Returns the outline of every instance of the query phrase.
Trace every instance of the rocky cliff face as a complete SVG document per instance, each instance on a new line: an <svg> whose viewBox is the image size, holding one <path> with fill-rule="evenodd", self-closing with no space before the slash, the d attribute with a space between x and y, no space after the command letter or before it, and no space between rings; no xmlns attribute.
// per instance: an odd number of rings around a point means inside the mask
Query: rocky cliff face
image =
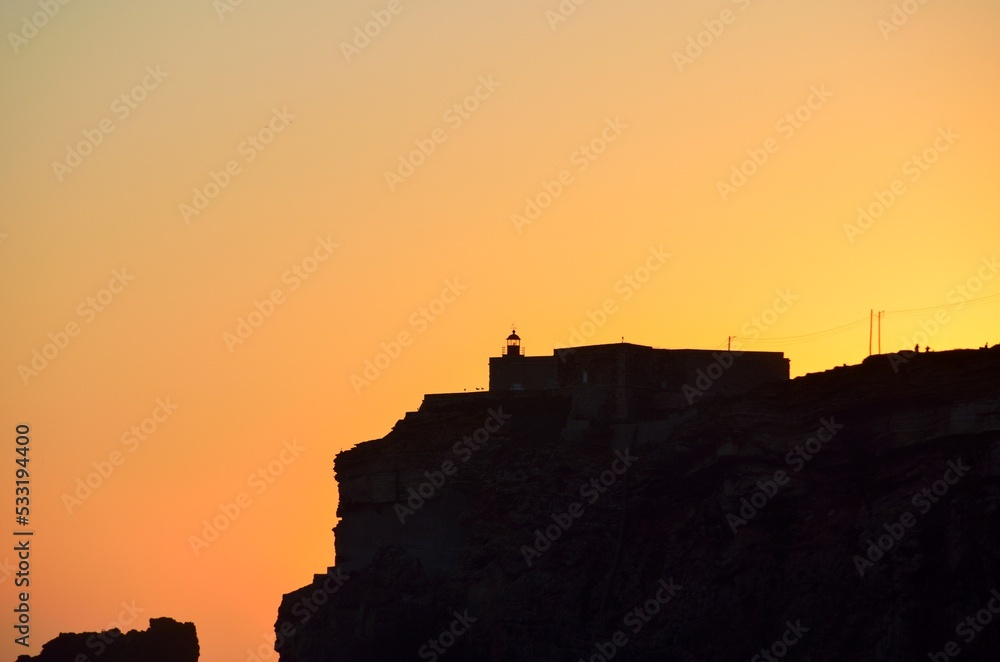
<svg viewBox="0 0 1000 662"><path fill-rule="evenodd" d="M41 652L35 656L19 655L17 662L87 662L94 659L103 662L196 662L199 658L199 646L194 623L180 623L169 618L151 618L149 628L144 631L131 631L124 633L117 629L102 632L64 633L43 645Z"/></svg>
<svg viewBox="0 0 1000 662"><path fill-rule="evenodd" d="M283 598L276 626L281 661L386 660L720 660L793 658L807 660L993 660L1000 649L1000 378L1000 349L880 357L730 398L715 398L645 421L580 420L573 417L572 393L474 394L427 398L419 411L406 415L384 439L366 442L338 455L335 465L340 493L336 567Z"/></svg>

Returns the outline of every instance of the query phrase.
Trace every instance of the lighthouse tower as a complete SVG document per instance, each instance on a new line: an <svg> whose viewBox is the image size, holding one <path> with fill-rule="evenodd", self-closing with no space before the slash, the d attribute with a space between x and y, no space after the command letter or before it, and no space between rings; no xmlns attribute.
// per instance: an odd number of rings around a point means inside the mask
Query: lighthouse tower
<svg viewBox="0 0 1000 662"><path fill-rule="evenodd" d="M516 334L516 329L512 329L512 333L506 338L506 347L504 355L507 359L514 358L518 358L523 356L520 344L520 337Z"/></svg>
<svg viewBox="0 0 1000 662"><path fill-rule="evenodd" d="M556 371L555 356L547 356L529 357L524 355L524 350L521 344L521 338L517 333L514 328L506 340L506 344L500 357L490 357L489 362L489 391L496 391L551 389L556 387Z"/></svg>

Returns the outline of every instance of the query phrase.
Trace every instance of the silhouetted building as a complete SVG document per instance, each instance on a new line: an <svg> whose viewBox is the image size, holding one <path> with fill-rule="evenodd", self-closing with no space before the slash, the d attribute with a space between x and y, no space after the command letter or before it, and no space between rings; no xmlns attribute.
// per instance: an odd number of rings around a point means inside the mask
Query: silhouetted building
<svg viewBox="0 0 1000 662"><path fill-rule="evenodd" d="M501 357L490 357L489 362L489 391L550 389L557 387L555 357L544 356L532 357L525 356L520 345L520 339L515 330L507 337L506 346Z"/></svg>
<svg viewBox="0 0 1000 662"><path fill-rule="evenodd" d="M688 349L661 349L624 342L554 350L552 356L524 357L516 331L508 337L504 355L490 358L489 391L568 389L572 391L575 411L588 418L629 419L647 415L653 411L688 406L701 397L740 394L759 386L787 381L790 374L789 360L781 352L723 351Z"/></svg>

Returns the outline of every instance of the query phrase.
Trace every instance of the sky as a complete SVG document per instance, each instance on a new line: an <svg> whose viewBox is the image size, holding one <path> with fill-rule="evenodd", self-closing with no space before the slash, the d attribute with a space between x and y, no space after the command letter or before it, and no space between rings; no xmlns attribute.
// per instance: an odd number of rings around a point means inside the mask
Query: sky
<svg viewBox="0 0 1000 662"><path fill-rule="evenodd" d="M32 653L61 631L145 628L151 616L196 622L204 661L268 660L280 598L333 565L337 493L331 462L338 451L384 435L428 393L471 391L488 385L488 363L515 324L527 355L549 355L555 347L622 341L661 347L784 351L794 376L859 362L870 353L929 345L939 350L999 343L998 217L1000 5L988 0L886 0L524 1L392 0L356 1L180 0L169 3L73 0L9 0L2 4L0 208L0 409L9 469L0 493L14 501L18 424L29 428L31 586L17 588L15 538L0 547L1 655ZM30 648L15 645L12 624L20 591L29 591Z"/></svg>

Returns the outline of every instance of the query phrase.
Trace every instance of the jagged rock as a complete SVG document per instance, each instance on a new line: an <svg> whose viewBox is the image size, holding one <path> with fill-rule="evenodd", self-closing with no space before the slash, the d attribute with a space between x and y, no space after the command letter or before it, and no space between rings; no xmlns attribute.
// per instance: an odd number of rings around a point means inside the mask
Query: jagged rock
<svg viewBox="0 0 1000 662"><path fill-rule="evenodd" d="M776 659L882 661L941 659L950 641L968 660L994 660L1000 650L1000 622L961 627L967 617L1000 619L1000 351L996 349L883 356L732 397L704 400L685 410L659 413L649 420L573 420L570 391L431 395L382 439L366 442L339 454L335 466L340 492L336 567L283 599L276 624L281 662L418 659L555 661L634 660L745 661L769 648ZM466 457L459 443L499 410L511 418Z"/></svg>
<svg viewBox="0 0 1000 662"><path fill-rule="evenodd" d="M199 647L195 625L189 622L181 623L169 618L151 618L149 628L144 631L130 631L124 634L118 628L102 632L63 633L43 645L40 653L36 656L20 655L16 662L80 662L86 660L99 660L103 662L196 662L199 658Z"/></svg>

